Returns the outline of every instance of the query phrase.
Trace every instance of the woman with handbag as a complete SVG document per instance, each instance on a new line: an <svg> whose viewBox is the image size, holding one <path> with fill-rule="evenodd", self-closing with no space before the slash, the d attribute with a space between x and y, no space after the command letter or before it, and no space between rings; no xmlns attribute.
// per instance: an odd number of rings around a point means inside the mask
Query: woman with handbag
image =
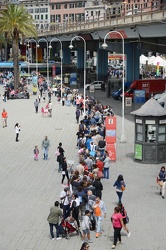
<svg viewBox="0 0 166 250"><path fill-rule="evenodd" d="M123 203L121 201L123 193L125 189L126 185L124 181L123 175L119 175L113 186L114 187L116 187L116 192L118 196L119 200L118 203Z"/></svg>
<svg viewBox="0 0 166 250"><path fill-rule="evenodd" d="M162 195L163 200L164 198L165 192L166 178L166 173L165 168L166 167L162 166L158 176L158 184L160 187L160 195Z"/></svg>

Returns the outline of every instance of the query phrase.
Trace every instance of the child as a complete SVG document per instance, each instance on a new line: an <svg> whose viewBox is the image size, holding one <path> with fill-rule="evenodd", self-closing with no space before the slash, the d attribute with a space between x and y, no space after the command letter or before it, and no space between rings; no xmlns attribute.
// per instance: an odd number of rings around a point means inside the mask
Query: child
<svg viewBox="0 0 166 250"><path fill-rule="evenodd" d="M88 243L93 243L93 242L90 238L90 218L89 220L90 215L90 211L88 210L86 210L85 213L84 217L83 215L82 226L82 230L83 232L82 237L82 241L86 241L85 240L86 235L88 239Z"/></svg>
<svg viewBox="0 0 166 250"><path fill-rule="evenodd" d="M34 153L34 160L38 161L38 157L39 151L38 146L35 146Z"/></svg>

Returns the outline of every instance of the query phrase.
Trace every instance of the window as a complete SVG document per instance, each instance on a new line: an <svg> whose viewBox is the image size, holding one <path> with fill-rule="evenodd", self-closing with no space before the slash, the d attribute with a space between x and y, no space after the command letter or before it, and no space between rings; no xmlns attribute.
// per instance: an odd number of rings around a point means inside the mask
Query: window
<svg viewBox="0 0 166 250"><path fill-rule="evenodd" d="M67 9L67 4L65 4L64 7L64 9Z"/></svg>
<svg viewBox="0 0 166 250"><path fill-rule="evenodd" d="M156 142L156 126L155 125L147 124L145 126L145 141L148 142Z"/></svg>
<svg viewBox="0 0 166 250"><path fill-rule="evenodd" d="M159 130L158 141L161 142L166 141L166 125L161 125L159 126Z"/></svg>
<svg viewBox="0 0 166 250"><path fill-rule="evenodd" d="M136 140L139 141L143 141L143 136L142 129L142 125L140 124L136 124Z"/></svg>
<svg viewBox="0 0 166 250"><path fill-rule="evenodd" d="M55 16L56 22L61 22L61 16L60 15L57 15Z"/></svg>
<svg viewBox="0 0 166 250"><path fill-rule="evenodd" d="M48 19L48 15L46 13L45 17L46 21Z"/></svg>
<svg viewBox="0 0 166 250"><path fill-rule="evenodd" d="M41 20L43 20L43 15L41 15Z"/></svg>
<svg viewBox="0 0 166 250"><path fill-rule="evenodd" d="M60 4L56 4L56 9L61 9L61 5Z"/></svg>
<svg viewBox="0 0 166 250"><path fill-rule="evenodd" d="M74 14L69 14L69 19L70 21L74 21Z"/></svg>
<svg viewBox="0 0 166 250"><path fill-rule="evenodd" d="M91 11L91 16L93 16L93 11Z"/></svg>
<svg viewBox="0 0 166 250"><path fill-rule="evenodd" d="M37 8L35 9L35 13L39 13L39 10L41 9Z"/></svg>
<svg viewBox="0 0 166 250"><path fill-rule="evenodd" d="M50 21L53 22L55 22L55 15L51 15L50 17Z"/></svg>
<svg viewBox="0 0 166 250"><path fill-rule="evenodd" d="M33 9L29 9L28 11L29 13L33 13Z"/></svg>
<svg viewBox="0 0 166 250"><path fill-rule="evenodd" d="M51 6L52 10L54 10L54 5Z"/></svg>
<svg viewBox="0 0 166 250"><path fill-rule="evenodd" d="M71 3L69 6L69 8L74 8L74 3Z"/></svg>
<svg viewBox="0 0 166 250"><path fill-rule="evenodd" d="M38 20L39 19L39 15L35 15L35 20Z"/></svg>

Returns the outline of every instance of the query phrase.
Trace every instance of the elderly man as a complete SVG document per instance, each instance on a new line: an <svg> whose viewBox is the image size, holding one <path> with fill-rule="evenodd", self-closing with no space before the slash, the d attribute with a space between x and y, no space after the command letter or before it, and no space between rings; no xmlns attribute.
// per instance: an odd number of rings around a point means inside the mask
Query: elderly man
<svg viewBox="0 0 166 250"><path fill-rule="evenodd" d="M96 221L96 237L97 239L102 232L102 224L103 218L106 218L106 212L105 203L101 200L100 199L97 195L96 197L96 201L95 201L93 206L95 219Z"/></svg>

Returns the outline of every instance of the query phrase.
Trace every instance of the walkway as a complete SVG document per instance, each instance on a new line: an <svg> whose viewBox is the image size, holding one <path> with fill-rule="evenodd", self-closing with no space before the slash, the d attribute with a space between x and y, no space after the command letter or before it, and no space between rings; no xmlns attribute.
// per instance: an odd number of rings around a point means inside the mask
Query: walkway
<svg viewBox="0 0 166 250"><path fill-rule="evenodd" d="M77 126L75 122L75 107L63 107L57 103L57 99L53 97L53 118L42 118L41 113L35 114L33 104L36 97L32 95L29 100L11 100L5 103L0 100L0 111L5 107L8 112L8 127L4 128L0 127L0 146L1 150L0 169L0 195L1 199L0 212L0 250L80 250L81 242L79 236L73 236L69 240L63 239L59 241L54 241L50 240L47 218L50 207L59 197L61 186L61 176L57 171L57 163L54 154L57 145L61 141L63 145L67 159L74 159L77 164L77 151L75 147ZM113 231L110 222L110 217L116 204L117 198L112 185L118 174L123 174L127 185L123 200L130 218L130 222L129 227L132 233L131 237L127 238L124 233L122 239L123 245L117 246L117 249L128 250L165 250L165 228L166 222L165 201L159 195L159 190L157 190L155 180L161 165L144 165L133 162L133 147L134 127L133 120L130 115L126 115L125 124L125 132L127 140L126 144L120 144L121 117L117 116L117 159L116 163L112 163L111 172L111 179L103 181L104 189L103 196L107 209L107 217L104 222L104 231L102 236L96 239L93 231L91 234L95 243L91 244L90 250L111 249ZM50 140L51 144L48 161L42 161L41 141L46 134ZM96 90L96 97L100 98L103 103L110 104L115 108L115 111L119 116L122 103L105 98L105 93ZM20 142L16 143L14 126L17 121L21 124ZM39 146L40 153L38 162L33 160L33 150L35 145Z"/></svg>

